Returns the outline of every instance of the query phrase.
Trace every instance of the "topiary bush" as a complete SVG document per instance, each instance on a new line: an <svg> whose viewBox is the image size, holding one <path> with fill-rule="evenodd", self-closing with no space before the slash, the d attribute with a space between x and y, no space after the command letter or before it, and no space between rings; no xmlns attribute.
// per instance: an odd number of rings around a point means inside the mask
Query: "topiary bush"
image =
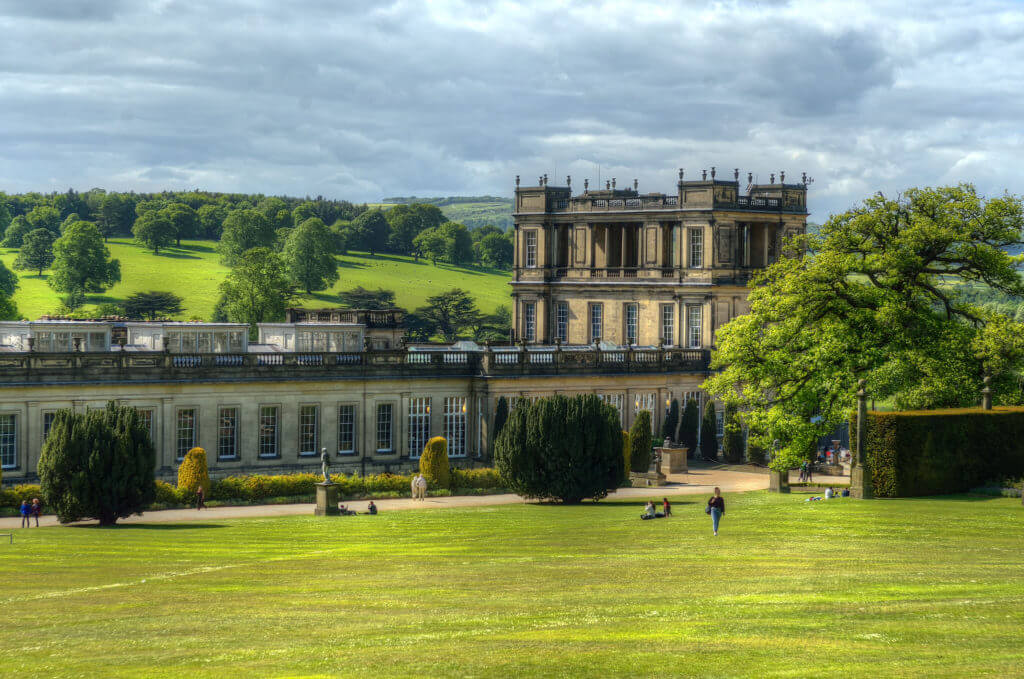
<svg viewBox="0 0 1024 679"><path fill-rule="evenodd" d="M679 428L679 435L680 445L688 449L688 457L693 458L697 456L697 450L698 432L700 424L700 417L698 404L694 398L688 398L681 416Z"/></svg>
<svg viewBox="0 0 1024 679"><path fill-rule="evenodd" d="M206 451L200 447L193 447L186 455L178 467L177 486L180 491L186 491L191 494L195 494L197 488L202 487L207 498L212 496L212 490L208 471Z"/></svg>
<svg viewBox="0 0 1024 679"><path fill-rule="evenodd" d="M662 427L662 439L669 439L675 442L676 436L676 431L680 416L679 407L679 403L677 399L672 399L671 404Z"/></svg>
<svg viewBox="0 0 1024 679"><path fill-rule="evenodd" d="M704 415L701 424L701 441L700 445L702 458L716 462L718 455L717 424L715 407L713 402L709 401L706 407Z"/></svg>
<svg viewBox="0 0 1024 679"><path fill-rule="evenodd" d="M623 481L623 443L617 410L593 395L579 395L574 397L558 396L543 398L514 408L495 444L495 462L506 486L524 497L561 500L566 503L578 503L584 498L600 499L606 496L609 490L617 488Z"/></svg>
<svg viewBox="0 0 1024 679"><path fill-rule="evenodd" d="M651 412L643 410L637 413L629 433L630 447L630 469L634 472L644 473L649 471L651 460L652 437L651 426Z"/></svg>
<svg viewBox="0 0 1024 679"><path fill-rule="evenodd" d="M906 497L965 492L988 481L1004 478L1015 478L1024 473L1024 407L998 407L991 410L974 409L886 412L869 412L866 424L866 462L870 472L876 497Z"/></svg>
<svg viewBox="0 0 1024 679"><path fill-rule="evenodd" d="M427 443L419 461L419 471L427 480L429 488L450 488L452 479L451 470L447 450L447 440L439 436L430 439Z"/></svg>
<svg viewBox="0 0 1024 679"><path fill-rule="evenodd" d="M744 460L744 441L742 428L738 415L736 406L732 404L726 404L724 415L724 436L722 442L722 450L725 461L731 464L741 464Z"/></svg>
<svg viewBox="0 0 1024 679"><path fill-rule="evenodd" d="M66 409L57 412L41 452L38 468L45 505L52 508L62 523L96 517L102 526L114 525L117 519L140 513L155 500L154 472L156 457L147 429L136 409L111 402L104 409L78 414Z"/></svg>

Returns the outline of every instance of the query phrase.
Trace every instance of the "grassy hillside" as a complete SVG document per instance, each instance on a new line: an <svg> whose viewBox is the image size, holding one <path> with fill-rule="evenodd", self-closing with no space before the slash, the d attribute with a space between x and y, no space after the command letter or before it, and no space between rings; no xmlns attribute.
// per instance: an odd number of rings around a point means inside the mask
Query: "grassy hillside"
<svg viewBox="0 0 1024 679"><path fill-rule="evenodd" d="M382 287L395 290L398 305L411 309L421 305L427 297L453 287L461 287L471 291L482 311L491 312L499 305L509 303L509 273L475 267L456 267L444 264L433 266L427 261L414 262L410 257L380 254L374 257L356 254L338 257L341 279L330 290L298 297L295 306L316 307L338 305L336 293L360 285L370 288ZM119 302L135 292L151 290L168 290L184 298L182 319L209 317L218 297L218 286L229 270L220 263L212 241L183 241L182 248L171 248L156 255L127 239L112 239L108 244L112 256L121 262L122 282L101 295L89 295L89 306L104 302ZM60 303L57 295L46 283L47 272L41 277L20 270L20 286L14 298L22 315L31 319L56 310ZM0 258L10 268L17 255L17 250L0 249Z"/></svg>
<svg viewBox="0 0 1024 679"><path fill-rule="evenodd" d="M396 204L417 202L437 205L448 219L461 223L470 228L477 228L490 224L508 231L512 226L512 199L489 196L477 200L471 197L420 198L412 197L385 198L387 202L368 204L372 209L378 207L386 210Z"/></svg>

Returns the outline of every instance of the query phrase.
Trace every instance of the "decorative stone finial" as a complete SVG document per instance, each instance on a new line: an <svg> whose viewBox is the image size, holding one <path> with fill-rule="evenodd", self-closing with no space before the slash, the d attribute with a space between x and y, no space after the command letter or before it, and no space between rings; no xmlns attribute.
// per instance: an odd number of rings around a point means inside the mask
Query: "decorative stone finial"
<svg viewBox="0 0 1024 679"><path fill-rule="evenodd" d="M548 176L546 173L543 175L544 185L547 186L548 184Z"/></svg>
<svg viewBox="0 0 1024 679"><path fill-rule="evenodd" d="M569 175L567 175L566 180L566 185L571 187L571 176Z"/></svg>
<svg viewBox="0 0 1024 679"><path fill-rule="evenodd" d="M738 182L739 178L739 170L738 168L734 168L734 180Z"/></svg>
<svg viewBox="0 0 1024 679"><path fill-rule="evenodd" d="M784 171L780 171L780 183L784 183L785 181L785 171L783 170Z"/></svg>
<svg viewBox="0 0 1024 679"><path fill-rule="evenodd" d="M707 170L705 169L703 170L702 171L702 180L706 180L707 178Z"/></svg>
<svg viewBox="0 0 1024 679"><path fill-rule="evenodd" d="M589 183L589 178L585 178L584 183L584 190L585 192L588 191Z"/></svg>
<svg viewBox="0 0 1024 679"><path fill-rule="evenodd" d="M542 186L543 184L543 176L539 176L538 179L538 186Z"/></svg>
<svg viewBox="0 0 1024 679"><path fill-rule="evenodd" d="M616 178L613 177L611 181L611 185L612 189L615 189L616 185Z"/></svg>
<svg viewBox="0 0 1024 679"><path fill-rule="evenodd" d="M606 180L606 190L610 190L611 186L611 184L610 180Z"/></svg>
<svg viewBox="0 0 1024 679"><path fill-rule="evenodd" d="M515 180L515 184L517 188L520 186L520 176L518 175L516 175Z"/></svg>
<svg viewBox="0 0 1024 679"><path fill-rule="evenodd" d="M679 181L682 182L683 180L684 174L684 170L683 168L679 168L679 173L678 171L679 177Z"/></svg>
<svg viewBox="0 0 1024 679"><path fill-rule="evenodd" d="M801 177L802 184L806 186L807 182L807 176L806 172L802 172Z"/></svg>
<svg viewBox="0 0 1024 679"><path fill-rule="evenodd" d="M775 179L775 175L776 174L772 173L770 175L770 183L773 184L774 184Z"/></svg>
<svg viewBox="0 0 1024 679"><path fill-rule="evenodd" d="M638 189L638 180L635 178L633 182L633 187L634 191L637 191Z"/></svg>
<svg viewBox="0 0 1024 679"><path fill-rule="evenodd" d="M712 180L714 180L716 175L716 168L717 167L713 166L711 168L711 176Z"/></svg>
<svg viewBox="0 0 1024 679"><path fill-rule="evenodd" d="M748 184L753 184L753 181L752 172L748 172Z"/></svg>

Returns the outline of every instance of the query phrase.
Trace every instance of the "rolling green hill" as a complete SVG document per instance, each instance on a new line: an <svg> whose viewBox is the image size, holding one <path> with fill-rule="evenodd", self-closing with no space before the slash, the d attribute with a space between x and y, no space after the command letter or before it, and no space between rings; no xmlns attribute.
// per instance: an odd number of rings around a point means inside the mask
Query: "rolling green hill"
<svg viewBox="0 0 1024 679"><path fill-rule="evenodd" d="M482 312L491 312L500 304L509 304L509 273L477 267L458 267L440 263L434 267L427 259L415 263L411 257L383 254L373 256L351 253L339 257L340 279L331 289L309 295L300 295L295 301L296 306L325 307L338 305L336 293L359 285L369 288L381 287L394 290L398 305L410 309L422 305L427 297L454 287L470 290ZM112 256L121 262L122 282L103 294L89 295L86 311L103 302L119 302L135 292L154 290L170 291L184 298L182 318L209 318L219 294L218 286L229 270L220 263L212 241L183 241L181 248L170 248L156 255L126 238L110 239L108 245ZM22 316L31 319L55 311L60 303L57 294L46 283L46 272L41 278L30 272L18 271L20 285L14 297ZM10 268L18 252L12 249L0 249L0 258Z"/></svg>
<svg viewBox="0 0 1024 679"><path fill-rule="evenodd" d="M512 227L512 199L490 196L479 197L445 197L429 198L405 197L385 198L382 203L368 204L369 207L380 207L385 210L395 204L420 202L437 205L448 219L461 223L470 228L477 228L490 224L507 231Z"/></svg>

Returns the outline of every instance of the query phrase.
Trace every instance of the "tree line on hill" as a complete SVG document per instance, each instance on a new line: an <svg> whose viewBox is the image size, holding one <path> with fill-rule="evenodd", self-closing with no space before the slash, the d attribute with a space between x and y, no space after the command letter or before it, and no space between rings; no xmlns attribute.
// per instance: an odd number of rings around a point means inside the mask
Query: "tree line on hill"
<svg viewBox="0 0 1024 679"><path fill-rule="evenodd" d="M477 264L499 269L511 268L513 247L510 237L492 225L471 230L446 218L437 206L417 203L397 205L385 211L343 201L200 192L122 193L93 189L82 194L70 189L64 193L0 194L0 246L20 249L13 268L37 272L51 269L46 283L60 294L64 312L73 312L86 302L86 294L102 292L121 280L121 267L104 243L111 236L129 235L156 254L184 239L214 239L222 262L233 269L222 285L216 316L253 323L283 319L283 309L298 289L310 293L328 288L339 280L337 256L353 250L392 253L460 265ZM18 318L17 310L11 298L19 280L0 263L0 317ZM411 315L417 337L423 334L430 313ZM448 336L449 319L445 316L436 331Z"/></svg>

